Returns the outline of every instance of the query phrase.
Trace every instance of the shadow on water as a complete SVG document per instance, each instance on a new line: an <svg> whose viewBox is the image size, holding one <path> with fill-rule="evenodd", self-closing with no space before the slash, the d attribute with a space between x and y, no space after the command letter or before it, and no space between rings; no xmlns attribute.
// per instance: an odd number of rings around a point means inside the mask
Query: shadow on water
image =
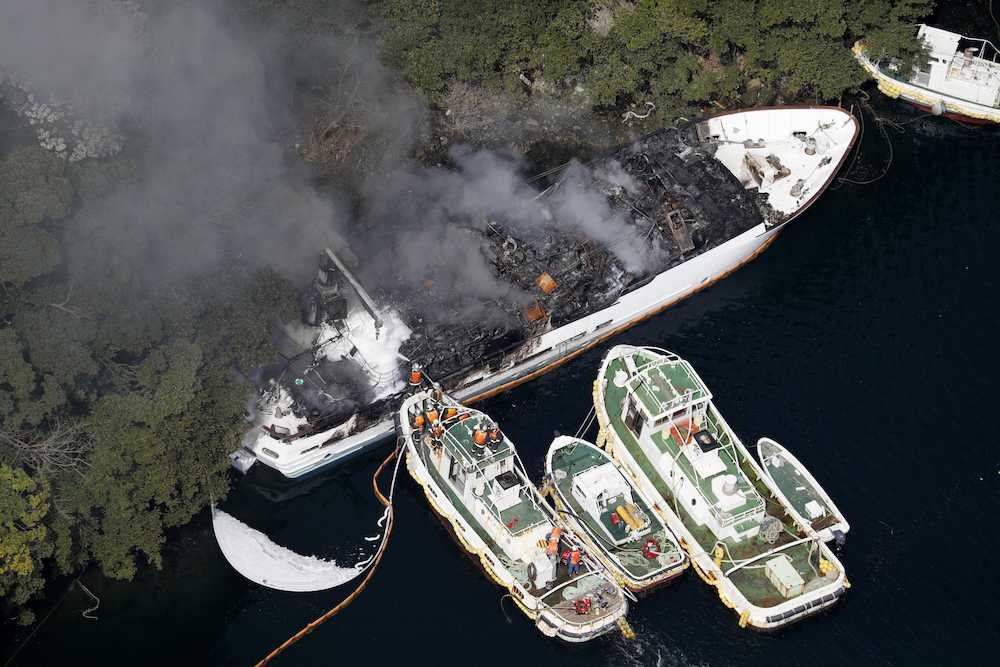
<svg viewBox="0 0 1000 667"><path fill-rule="evenodd" d="M748 445L767 434L783 443L808 465L853 524L843 556L853 587L836 609L771 636L739 630L736 617L692 573L634 606L630 616L640 638L629 643L616 636L581 646L566 646L542 637L518 611L501 608L501 593L456 547L409 476L401 475L397 498L397 525L388 554L370 588L347 610L274 663L287 665L404 661L433 654L438 664L599 664L658 665L950 663L976 661L998 638L996 620L989 607L990 557L1000 546L995 525L1000 465L989 420L994 398L997 278L993 250L1000 246L996 181L1000 168L1000 131L970 131L933 117L908 123L903 134L890 133L895 155L888 175L870 186L832 189L761 257L707 291L619 336L613 342L662 345L688 358L706 379L722 412ZM80 618L90 599L73 590L17 660L21 664L139 660L146 664L249 664L338 601L346 590L293 595L260 588L238 577L218 554L207 513L170 537L163 570L144 569L133 583L109 582L91 573L85 582L102 599L98 622ZM296 549L346 557L363 548L381 508L370 492L370 477L386 449L296 487L251 477L227 502L248 522ZM513 437L530 472L540 477L543 456L554 430L573 434L590 408L590 389L602 351L597 349L536 381L482 404ZM877 169L885 160L883 139L871 132L861 159ZM872 97L877 112L900 119L915 117L899 105Z"/></svg>

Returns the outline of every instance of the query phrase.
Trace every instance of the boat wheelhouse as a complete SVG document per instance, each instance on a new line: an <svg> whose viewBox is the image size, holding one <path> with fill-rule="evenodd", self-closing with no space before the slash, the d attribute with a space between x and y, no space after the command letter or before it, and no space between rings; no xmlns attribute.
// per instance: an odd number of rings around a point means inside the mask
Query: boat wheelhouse
<svg viewBox="0 0 1000 667"><path fill-rule="evenodd" d="M863 41L854 44L853 52L864 69L877 81L879 90L890 97L902 99L925 111L944 116L968 123L1000 123L1000 51L988 40L963 36L959 34L921 24L916 37L927 49L927 61L911 72L905 72L899 62L868 51Z"/></svg>
<svg viewBox="0 0 1000 667"><path fill-rule="evenodd" d="M551 445L546 458L545 467L547 478L560 519L573 529L587 544L592 554L599 558L620 584L634 593L645 593L672 580L688 567L687 555L680 547L678 541L653 510L651 504L625 476L610 457L591 443L567 436L558 436Z"/></svg>
<svg viewBox="0 0 1000 667"><path fill-rule="evenodd" d="M406 447L408 471L423 488L430 505L449 526L463 548L478 559L482 567L493 580L508 591L515 602L543 634L572 642L583 642L620 627L624 633L632 633L624 618L628 606L622 591L604 570L599 561L592 560L574 534L563 529L524 471L511 441L486 414L461 406L436 390L418 392L404 402L397 417L398 429Z"/></svg>
<svg viewBox="0 0 1000 667"><path fill-rule="evenodd" d="M711 392L688 362L668 352L654 348L616 346L605 356L595 387L595 410L600 428L598 445L606 448L634 484L653 502L653 508L680 540L701 578L717 588L721 601L740 615L740 625L761 629L776 629L833 605L849 586L842 564L814 529L799 518L772 488L767 477L713 404Z"/></svg>

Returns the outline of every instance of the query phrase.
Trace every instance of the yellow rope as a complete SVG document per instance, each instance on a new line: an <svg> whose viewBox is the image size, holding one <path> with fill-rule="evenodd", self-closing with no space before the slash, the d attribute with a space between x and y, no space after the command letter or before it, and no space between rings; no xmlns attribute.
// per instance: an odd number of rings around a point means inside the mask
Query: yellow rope
<svg viewBox="0 0 1000 667"><path fill-rule="evenodd" d="M384 460L375 472L372 479L372 483L375 495L383 505L389 509L384 545L379 551L367 574L357 587L340 603L298 631L256 664L256 667L261 667L267 664L285 650L313 631L317 627L334 616L353 602L367 586L374 574L386 550L394 522L390 501L383 495L378 486L378 478L383 470L399 453L398 447Z"/></svg>

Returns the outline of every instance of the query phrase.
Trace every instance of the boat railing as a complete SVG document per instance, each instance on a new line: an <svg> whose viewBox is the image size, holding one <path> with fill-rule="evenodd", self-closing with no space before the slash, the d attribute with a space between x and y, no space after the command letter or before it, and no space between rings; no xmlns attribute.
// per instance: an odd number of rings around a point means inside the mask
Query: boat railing
<svg viewBox="0 0 1000 667"><path fill-rule="evenodd" d="M635 367L634 378L639 378L642 372L648 369L664 363L678 363L683 365L689 374L699 385L692 390L688 390L672 399L661 403L660 415L671 413L678 408L711 396L703 382L691 364L677 355L662 348L650 346L643 346L638 349L655 353L660 356Z"/></svg>

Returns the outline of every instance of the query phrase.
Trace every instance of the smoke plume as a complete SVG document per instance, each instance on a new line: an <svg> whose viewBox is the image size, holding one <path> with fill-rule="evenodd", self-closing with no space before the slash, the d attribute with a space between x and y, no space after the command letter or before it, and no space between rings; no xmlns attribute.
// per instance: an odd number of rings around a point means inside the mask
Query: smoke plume
<svg viewBox="0 0 1000 667"><path fill-rule="evenodd" d="M361 258L364 280L387 287L414 280L479 303L485 313L491 300L526 298L493 274L483 239L485 224L497 219L525 238L555 227L608 246L627 270L641 270L648 256L641 238L592 186L595 176L627 188L626 175L595 174L582 164L572 164L551 196L543 199L524 179L525 164L516 156L459 147L451 150L449 168L422 167L407 156L426 137L427 111L378 60L375 40L348 25L336 34L304 33L248 19L248 10L218 2L138 2L134 0L1 0L0 63L15 88L67 106L87 122L108 127L113 134L127 137L122 153L135 162L135 174L102 197L85 199L64 238L71 272L89 281L131 270L134 285L152 287L178 277L197 276L234 257L302 280L313 273L319 248L350 244ZM352 167L319 184L302 160L319 165L340 160Z"/></svg>

